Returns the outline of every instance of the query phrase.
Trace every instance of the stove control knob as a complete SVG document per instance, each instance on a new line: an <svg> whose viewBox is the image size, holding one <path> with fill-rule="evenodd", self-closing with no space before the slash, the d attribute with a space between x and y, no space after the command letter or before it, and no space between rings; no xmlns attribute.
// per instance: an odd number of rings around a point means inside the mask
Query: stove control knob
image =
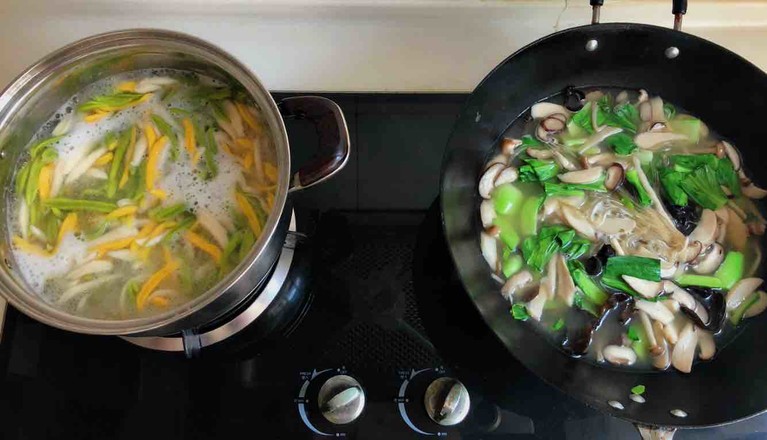
<svg viewBox="0 0 767 440"><path fill-rule="evenodd" d="M435 422L443 426L450 426L455 425L463 421L468 414L470 403L469 393L464 385L456 379L445 377L437 379L430 384L427 389L424 398L424 403L426 411L431 419Z"/></svg>
<svg viewBox="0 0 767 440"><path fill-rule="evenodd" d="M359 417L363 410L365 403L365 396L364 391L358 381L352 377L347 375L337 375L330 378L321 386L318 396L318 402L319 408L322 414L329 422L339 425L351 423Z"/></svg>

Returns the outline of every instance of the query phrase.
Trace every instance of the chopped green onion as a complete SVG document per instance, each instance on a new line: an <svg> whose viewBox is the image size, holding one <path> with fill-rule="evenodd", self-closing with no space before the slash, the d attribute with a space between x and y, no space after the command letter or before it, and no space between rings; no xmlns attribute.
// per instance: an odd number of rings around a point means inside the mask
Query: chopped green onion
<svg viewBox="0 0 767 440"><path fill-rule="evenodd" d="M539 147L544 145L542 142L535 138L530 135L525 135L521 137L522 145L522 146L527 147Z"/></svg>
<svg viewBox="0 0 767 440"><path fill-rule="evenodd" d="M564 327L565 325L565 323L564 319L560 318L551 326L551 329L554 331L558 331Z"/></svg>
<svg viewBox="0 0 767 440"><path fill-rule="evenodd" d="M638 385L630 389L632 394L641 395L646 391L646 387L643 385Z"/></svg>
<svg viewBox="0 0 767 440"><path fill-rule="evenodd" d="M524 321L530 318L530 316L525 306L521 304L513 304L511 310L512 315L515 319Z"/></svg>
<svg viewBox="0 0 767 440"><path fill-rule="evenodd" d="M752 293L736 308L730 313L729 319L733 325L738 325L743 318L744 313L759 300L759 292L757 291Z"/></svg>
<svg viewBox="0 0 767 440"><path fill-rule="evenodd" d="M578 308L587 312L596 317L601 316L601 308L593 302L581 292L576 291L573 304Z"/></svg>
<svg viewBox="0 0 767 440"><path fill-rule="evenodd" d="M570 270L572 278L575 283L589 300L595 304L600 306L604 304L610 296L600 288L583 269L578 267L580 264L575 264L573 263Z"/></svg>

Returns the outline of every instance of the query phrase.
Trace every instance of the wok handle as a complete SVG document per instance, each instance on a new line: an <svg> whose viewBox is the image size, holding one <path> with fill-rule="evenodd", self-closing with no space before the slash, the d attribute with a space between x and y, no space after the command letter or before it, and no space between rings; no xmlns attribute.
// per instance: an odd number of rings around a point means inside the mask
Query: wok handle
<svg viewBox="0 0 767 440"><path fill-rule="evenodd" d="M687 0L672 0L672 13L674 16L674 29L680 32L682 25L682 18L686 13L688 4ZM590 0L590 4L592 7L592 24L598 24L600 21L600 14L601 8L604 4L604 0Z"/></svg>
<svg viewBox="0 0 767 440"><path fill-rule="evenodd" d="M319 152L306 164L302 165L292 177L289 192L299 190L310 187L331 177L343 168L348 160L350 152L350 143L347 125L342 110L333 100L316 96L302 96L283 99L277 106L284 118L307 119L315 124L319 143Z"/></svg>

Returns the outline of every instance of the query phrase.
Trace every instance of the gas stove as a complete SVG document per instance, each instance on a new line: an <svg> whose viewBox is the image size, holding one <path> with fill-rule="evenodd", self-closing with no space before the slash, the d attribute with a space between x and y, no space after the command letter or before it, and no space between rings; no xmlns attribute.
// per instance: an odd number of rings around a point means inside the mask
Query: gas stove
<svg viewBox="0 0 767 440"><path fill-rule="evenodd" d="M603 415L547 385L513 359L490 332L460 286L442 236L437 197L441 154L463 95L331 96L343 106L352 134L354 158L337 179L295 198L295 231L271 277L272 289L289 289L295 305L284 322L267 333L246 323L255 309L265 313L271 307L254 301L202 332L197 345L174 338L130 340L73 334L44 326L9 308L0 352L0 439L66 438L103 439L167 438L209 439L213 438L316 439L339 437L354 439L518 439L529 438L562 439L639 438L631 423ZM724 427L676 433L676 438L763 438L767 433L766 415ZM293 146L311 137L310 128L293 122L288 128Z"/></svg>

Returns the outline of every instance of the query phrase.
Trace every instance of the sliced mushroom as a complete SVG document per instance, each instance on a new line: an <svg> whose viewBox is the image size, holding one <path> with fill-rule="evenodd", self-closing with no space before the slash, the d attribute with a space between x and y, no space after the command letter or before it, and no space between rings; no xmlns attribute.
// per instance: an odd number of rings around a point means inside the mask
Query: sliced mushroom
<svg viewBox="0 0 767 440"><path fill-rule="evenodd" d="M659 301L662 304L673 313L675 313L679 311L680 310L680 306L678 302L673 299L669 298Z"/></svg>
<svg viewBox="0 0 767 440"><path fill-rule="evenodd" d="M481 221L483 228L487 228L493 225L493 223L496 217L496 212L492 200L486 199L481 202L480 207L480 215Z"/></svg>
<svg viewBox="0 0 767 440"><path fill-rule="evenodd" d="M749 318L761 314L767 307L767 293L761 290L756 292L759 296L756 302L749 307L744 313L743 318Z"/></svg>
<svg viewBox="0 0 767 440"><path fill-rule="evenodd" d="M654 367L663 370L669 367L670 363L670 348L664 336L662 324L656 321L652 325L653 333L657 342L656 346L650 348L650 352Z"/></svg>
<svg viewBox="0 0 767 440"><path fill-rule="evenodd" d="M606 235L620 234L624 234L633 230L636 226L636 222L632 219L628 218L610 217L605 217L604 221L595 228Z"/></svg>
<svg viewBox="0 0 767 440"><path fill-rule="evenodd" d="M698 332L693 323L688 323L683 329L679 336L677 343L674 348L671 359L672 365L678 370L685 373L690 373L698 341Z"/></svg>
<svg viewBox="0 0 767 440"><path fill-rule="evenodd" d="M760 222L750 222L746 224L748 232L752 235L760 236L764 235L767 228L767 224Z"/></svg>
<svg viewBox="0 0 767 440"><path fill-rule="evenodd" d="M661 122L655 122L650 126L649 131L652 132L658 132L666 130L667 127L665 123Z"/></svg>
<svg viewBox="0 0 767 440"><path fill-rule="evenodd" d="M651 106L652 110L652 122L665 122L666 120L665 114L663 106L663 100L657 96L650 99L649 102Z"/></svg>
<svg viewBox="0 0 767 440"><path fill-rule="evenodd" d="M665 145L673 142L687 140L686 136L682 134L667 132L645 132L637 135L634 140L635 143L640 149L653 151Z"/></svg>
<svg viewBox="0 0 767 440"><path fill-rule="evenodd" d="M496 271L498 267L498 241L493 237L485 232L480 232L480 244L481 252L484 258L492 270Z"/></svg>
<svg viewBox="0 0 767 440"><path fill-rule="evenodd" d="M660 268L661 268L660 272L661 278L668 278L673 277L676 273L679 267L677 262L671 262L661 259L660 262Z"/></svg>
<svg viewBox="0 0 767 440"><path fill-rule="evenodd" d="M690 263L696 259L701 254L703 249L703 245L698 241L690 241L685 248L683 254L682 261L687 262L685 263Z"/></svg>
<svg viewBox="0 0 767 440"><path fill-rule="evenodd" d="M748 229L739 214L729 206L728 209L729 213L730 211L729 220L726 224L726 228L725 241L731 245L735 250L742 251L746 248L748 236Z"/></svg>
<svg viewBox="0 0 767 440"><path fill-rule="evenodd" d="M506 168L505 165L496 163L489 167L484 173L480 179L478 187L479 187L479 193L483 198L488 199L491 197L491 193L495 186L494 182L500 173Z"/></svg>
<svg viewBox="0 0 767 440"><path fill-rule="evenodd" d="M540 126L547 132L552 134L560 132L565 129L566 125L566 116L558 113L556 113L545 118L541 121Z"/></svg>
<svg viewBox="0 0 767 440"><path fill-rule="evenodd" d="M646 101L640 101L639 107L638 107L640 118L643 122L650 122L652 119L652 107L649 102L645 100Z"/></svg>
<svg viewBox="0 0 767 440"><path fill-rule="evenodd" d="M714 356L716 349L715 342L713 336L710 332L703 330L698 330L699 359L706 360L710 359Z"/></svg>
<svg viewBox="0 0 767 440"><path fill-rule="evenodd" d="M564 204L560 204L561 210L565 221L581 235L593 241L596 240L596 235L593 226L582 212L573 207Z"/></svg>
<svg viewBox="0 0 767 440"><path fill-rule="evenodd" d="M549 299L554 299L556 293L557 285L557 258L552 257L547 264L547 275L541 282L542 285L545 285L549 295Z"/></svg>
<svg viewBox="0 0 767 440"><path fill-rule="evenodd" d="M509 159L510 158L503 154L499 154L495 156L485 165L485 171L486 171L493 166L497 164L502 164L504 167L508 165Z"/></svg>
<svg viewBox="0 0 767 440"><path fill-rule="evenodd" d="M536 321L540 321L543 313L544 306L549 297L548 288L544 286L544 283L541 283L537 295L532 300L527 303L526 307L527 311L531 318L535 319Z"/></svg>
<svg viewBox="0 0 767 440"><path fill-rule="evenodd" d="M527 154L532 157L541 160L551 159L553 155L551 149L533 148L527 148L526 151Z"/></svg>
<svg viewBox="0 0 767 440"><path fill-rule="evenodd" d="M554 216L558 217L561 210L559 198L555 197L546 197L546 198L543 204L543 211L542 211L544 219L550 218Z"/></svg>
<svg viewBox="0 0 767 440"><path fill-rule="evenodd" d="M727 311L731 311L735 309L758 288L762 285L763 280L759 278L744 278L737 282L726 295L726 307Z"/></svg>
<svg viewBox="0 0 767 440"><path fill-rule="evenodd" d="M647 337L647 341L649 345L650 349L657 346L657 339L654 334L651 321L648 315L644 311L638 311L639 319L642 325Z"/></svg>
<svg viewBox="0 0 767 440"><path fill-rule="evenodd" d="M625 170L621 164L614 163L606 169L606 176L604 184L607 190L612 191L618 188L623 184L625 177Z"/></svg>
<svg viewBox="0 0 767 440"><path fill-rule="evenodd" d="M704 325L708 323L710 319L707 311L704 306L697 301L691 294L684 289L671 282L667 282L667 285L672 285L673 287L669 289L672 293L670 297L679 303L680 307L684 308L696 315L700 322Z"/></svg>
<svg viewBox="0 0 767 440"><path fill-rule="evenodd" d="M516 181L518 177L518 170L514 167L507 167L501 171L496 178L494 182L494 186L499 186L508 183L512 183Z"/></svg>
<svg viewBox="0 0 767 440"><path fill-rule="evenodd" d="M622 365L626 366L633 365L637 359L636 353L631 348L623 346L613 345L608 345L602 350L602 354L605 360L615 365Z"/></svg>
<svg viewBox="0 0 767 440"><path fill-rule="evenodd" d="M653 299L663 292L664 286L663 282L650 281L623 274L622 278L629 286L643 296L643 297Z"/></svg>
<svg viewBox="0 0 767 440"><path fill-rule="evenodd" d="M697 226L689 236L689 241L699 241L705 248L713 242L717 235L718 223L716 214L711 209L704 209L701 214L700 220Z"/></svg>
<svg viewBox="0 0 767 440"><path fill-rule="evenodd" d="M552 150L553 157L558 164L563 168L569 171L573 171L577 169L577 168L573 162L561 153L555 150Z"/></svg>
<svg viewBox="0 0 767 440"><path fill-rule="evenodd" d="M532 283L533 277L529 270L522 270L508 279L501 289L501 295L508 300L513 302L513 297L515 293Z"/></svg>
<svg viewBox="0 0 767 440"><path fill-rule="evenodd" d="M580 208L583 204L585 200L585 193L580 195L570 196L560 196L555 198L562 204L570 206L576 208Z"/></svg>
<svg viewBox="0 0 767 440"><path fill-rule="evenodd" d="M622 129L617 127L606 126L604 127L598 127L594 128L595 133L585 140L585 142L580 146L578 150L580 154L599 144L609 137L614 135L623 131ZM594 109L598 108L595 105Z"/></svg>
<svg viewBox="0 0 767 440"><path fill-rule="evenodd" d="M500 233L500 228L496 225L492 225L486 228L485 227L485 232L489 235L493 237L499 237Z"/></svg>
<svg viewBox="0 0 767 440"><path fill-rule="evenodd" d="M564 106L557 104L546 102L541 102L533 105L531 109L531 115L533 119L542 119L557 113L567 115L571 114Z"/></svg>
<svg viewBox="0 0 767 440"><path fill-rule="evenodd" d="M725 153L732 163L735 171L740 171L742 167L742 163L741 158L739 154L735 148L729 143L723 140L719 142L724 148Z"/></svg>
<svg viewBox="0 0 767 440"><path fill-rule="evenodd" d="M638 300L634 302L636 308L645 312L653 319L660 322L665 325L671 323L675 316L664 306L658 302L655 302L643 300Z"/></svg>
<svg viewBox="0 0 767 440"><path fill-rule="evenodd" d="M648 101L649 97L648 93L644 89L640 89L639 92L638 102L640 103Z"/></svg>
<svg viewBox="0 0 767 440"><path fill-rule="evenodd" d="M697 263L692 266L692 268L696 273L703 274L709 274L714 272L719 267L723 260L724 256L724 249L719 243L713 243L702 257L699 257Z"/></svg>
<svg viewBox="0 0 767 440"><path fill-rule="evenodd" d="M520 139L508 138L503 138L501 145L501 150L504 155L508 156L512 156L518 146L522 145L522 141Z"/></svg>
<svg viewBox="0 0 767 440"><path fill-rule="evenodd" d="M663 325L663 333L664 337L669 344L675 344L678 342L679 334L679 330L675 322L668 323L670 324Z"/></svg>
<svg viewBox="0 0 767 440"><path fill-rule="evenodd" d="M616 104L621 104L627 102L629 98L628 93L627 91L623 90L616 96L615 100Z"/></svg>
<svg viewBox="0 0 767 440"><path fill-rule="evenodd" d="M581 184L588 184L596 182L602 177L603 169L602 167L592 167L592 168L564 173L558 176L559 180L566 183Z"/></svg>
<svg viewBox="0 0 767 440"><path fill-rule="evenodd" d="M588 156L588 161L590 165L610 166L611 164L615 163L616 159L616 155L613 153L606 152L608 153L601 153L590 156Z"/></svg>
<svg viewBox="0 0 767 440"><path fill-rule="evenodd" d="M761 199L767 196L767 190L758 187L752 183L748 185L743 187L742 191L745 196L752 199Z"/></svg>
<svg viewBox="0 0 767 440"><path fill-rule="evenodd" d="M557 258L557 287L556 292L568 306L572 306L575 295L575 286L565 260L561 254L557 254L554 258Z"/></svg>

